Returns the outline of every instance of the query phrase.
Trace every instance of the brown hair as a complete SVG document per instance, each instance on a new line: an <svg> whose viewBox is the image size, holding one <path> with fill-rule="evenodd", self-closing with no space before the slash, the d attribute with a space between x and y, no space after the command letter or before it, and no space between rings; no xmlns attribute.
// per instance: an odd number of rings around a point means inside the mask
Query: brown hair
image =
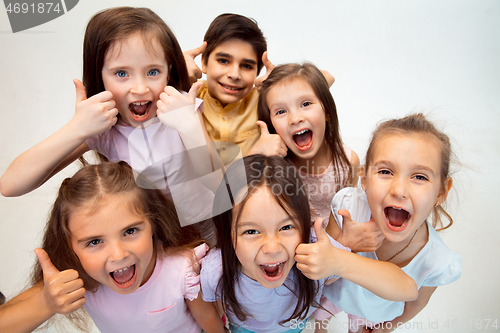
<svg viewBox="0 0 500 333"><path fill-rule="evenodd" d="M267 49L267 44L262 32L258 26L255 20L241 15L226 13L218 16L213 20L206 32L203 40L207 42L207 46L202 55L206 66L210 53L219 45L231 39L238 39L250 44L255 52L257 57L257 75L263 67L262 56Z"/></svg>
<svg viewBox="0 0 500 333"><path fill-rule="evenodd" d="M451 159L453 154L449 138L447 135L440 131L421 113L409 115L403 118L398 118L385 121L379 124L373 133L367 150L365 162L366 168L370 167L377 142L388 135L394 134L398 135L405 134L422 134L432 137L440 149L441 153L441 163L440 176L441 184L444 188L445 179L449 176ZM432 226L439 231L449 228L453 223L453 219L445 210L441 204L434 208L432 214ZM444 215L449 220L449 224L444 227L440 215Z"/></svg>
<svg viewBox="0 0 500 333"><path fill-rule="evenodd" d="M118 7L102 11L94 15L87 24L84 40L83 59L83 82L88 97L92 96L105 90L102 78L102 70L106 54L115 42L125 39L134 33L139 32L143 35L143 41L147 43L154 39L161 45L167 62L170 67L168 84L179 90L189 91L190 86L185 61L179 44L174 34L160 17L148 8Z"/></svg>
<svg viewBox="0 0 500 333"><path fill-rule="evenodd" d="M156 253L161 256L171 249L182 251L193 248L203 242L196 230L191 226L181 228L173 203L166 198L161 191L141 188L136 183L133 172L130 166L124 162L117 163L105 163L97 165L88 165L77 172L73 177L65 179L62 183L48 220L43 238L42 248L46 251L55 267L61 271L69 269L77 270L86 290L95 291L100 284L85 272L71 245L71 236L68 226L68 222L71 215L76 209L90 203L98 205L112 195L129 194L134 209L148 218L152 226L153 238L153 245ZM43 280L43 273L40 265L37 261L33 272L32 279L33 285Z"/></svg>
<svg viewBox="0 0 500 333"><path fill-rule="evenodd" d="M271 120L269 108L267 101L267 97L271 87L279 83L286 83L295 80L303 80L310 85L322 105L326 117L325 139L331 151L333 164L336 175L340 175L343 169L349 169L348 185L352 180L352 168L344 150L340 134L337 112L334 100L329 90L328 84L325 78L319 69L311 63L298 64L294 63L280 65L275 67L266 80L263 81L260 91L258 106L258 117L267 124L268 129L271 134L277 134ZM290 149L288 150L288 158L293 154Z"/></svg>
<svg viewBox="0 0 500 333"><path fill-rule="evenodd" d="M308 199L296 170L282 158L275 156L253 155L244 158L245 169L236 163L226 171L225 179L217 190L214 201L214 215L213 219L217 232L217 247L221 249L222 259L222 275L217 288L222 300L223 308L232 312L243 322L250 314L239 304L235 291L235 287L238 282L240 264L235 252L236 240L234 236L234 231L238 221L237 212L241 212L245 204L252 193L257 193L260 187L265 186L269 189L276 201L290 217L297 221L300 230L302 243L309 243L311 223ZM318 288L318 282L306 278L294 264L293 269L295 276L294 286L285 286L296 293L298 301L291 317L279 323L287 322L295 318L304 319L315 298ZM234 203L238 201L238 197L247 188L247 196L238 205L238 209L235 209ZM225 210L227 199L228 192L234 209ZM225 211L219 215L215 214L221 211Z"/></svg>

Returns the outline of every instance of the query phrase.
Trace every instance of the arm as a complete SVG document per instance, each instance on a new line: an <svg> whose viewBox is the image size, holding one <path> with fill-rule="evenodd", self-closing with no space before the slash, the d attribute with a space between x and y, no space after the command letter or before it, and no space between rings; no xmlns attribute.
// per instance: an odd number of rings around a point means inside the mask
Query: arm
<svg viewBox="0 0 500 333"><path fill-rule="evenodd" d="M321 219L317 219L314 226L317 236L317 242L310 244L300 244L296 250L295 260L297 261L297 268L303 272L308 278L316 280L335 275L351 281L372 292L378 296L391 301L403 301L414 300L418 297L418 292L415 281L412 279L397 266L391 263L366 258L344 250L339 249L333 246L325 231L322 227Z"/></svg>
<svg viewBox="0 0 500 333"><path fill-rule="evenodd" d="M385 239L381 231L377 225L373 220L363 223L357 223L352 220L348 211L343 209L338 211L343 218L343 227L341 231L332 213L330 213L329 223L325 231L333 238L343 245L349 247L354 252L372 252L377 250Z"/></svg>
<svg viewBox="0 0 500 333"><path fill-rule="evenodd" d="M352 179L349 185L347 186L353 187L357 186L358 182L359 176L360 163L358 155L353 151L351 149L351 157L350 161L352 173Z"/></svg>
<svg viewBox="0 0 500 333"><path fill-rule="evenodd" d="M19 332L31 332L50 318L57 313L65 314L75 311L85 303L83 281L78 278L78 273L74 270L68 270L61 272L52 264L46 252L38 248L36 252L43 270L43 276L44 280L19 295L0 307L0 331L16 333Z"/></svg>
<svg viewBox="0 0 500 333"><path fill-rule="evenodd" d="M89 149L84 140L90 137L108 130L116 123L118 111L112 98L112 94L108 92L101 93L86 99L84 88L80 81L75 80L77 95L77 101L74 117L64 126L51 136L22 154L15 159L0 179L0 190L3 196L18 196L28 193L41 185L56 173L68 165Z"/></svg>
<svg viewBox="0 0 500 333"><path fill-rule="evenodd" d="M206 302L202 299L201 290L197 298L191 301L186 299L186 302L189 309L194 318L203 330L208 333L224 333L224 327L221 316L219 314L214 304L209 302Z"/></svg>
<svg viewBox="0 0 500 333"><path fill-rule="evenodd" d="M413 318L427 305L430 298L434 292L438 287L421 287L418 294L418 298L416 300L405 303L404 311L402 315L398 317L391 321L392 325L391 329L386 328L386 325L379 325L382 327L372 330L373 333L380 333L391 332L395 330L399 325L405 323Z"/></svg>

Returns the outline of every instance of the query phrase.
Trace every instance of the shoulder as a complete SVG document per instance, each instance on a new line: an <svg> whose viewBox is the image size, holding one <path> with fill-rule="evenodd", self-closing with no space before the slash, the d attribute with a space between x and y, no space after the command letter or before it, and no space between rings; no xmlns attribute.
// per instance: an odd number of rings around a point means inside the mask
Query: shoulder
<svg viewBox="0 0 500 333"><path fill-rule="evenodd" d="M441 238L431 225L428 225L429 235L428 242L424 248L421 257L417 255L412 262L419 273L423 275L421 278L422 282L422 286L436 286L445 285L454 282L461 276L462 268L461 258L457 253L449 249L444 243Z"/></svg>
<svg viewBox="0 0 500 333"><path fill-rule="evenodd" d="M215 248L210 250L207 255L203 259L201 265L200 280L201 284L202 296L204 300L208 302L212 302L217 301L220 297L217 288L222 275L222 258L220 250L221 249Z"/></svg>
<svg viewBox="0 0 500 333"><path fill-rule="evenodd" d="M207 81L204 80L202 85L199 89L197 95L198 98L205 100L205 99L208 94L208 88Z"/></svg>

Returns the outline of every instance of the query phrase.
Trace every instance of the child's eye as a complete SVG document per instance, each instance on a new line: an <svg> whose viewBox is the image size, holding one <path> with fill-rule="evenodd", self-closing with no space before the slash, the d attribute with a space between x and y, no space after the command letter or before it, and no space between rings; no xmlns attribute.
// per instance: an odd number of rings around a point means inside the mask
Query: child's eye
<svg viewBox="0 0 500 333"><path fill-rule="evenodd" d="M382 170L378 170L378 171L377 173L385 175L391 175L391 172L389 170L383 169Z"/></svg>
<svg viewBox="0 0 500 333"><path fill-rule="evenodd" d="M414 178L418 180L427 181L428 179L426 176L422 175L415 175Z"/></svg>
<svg viewBox="0 0 500 333"><path fill-rule="evenodd" d="M102 240L98 239L93 239L88 242L86 246L89 247L93 247L98 245L102 243Z"/></svg>
<svg viewBox="0 0 500 333"><path fill-rule="evenodd" d="M294 227L291 225L292 224L284 226L281 228L280 227L280 231L285 231L290 230Z"/></svg>
<svg viewBox="0 0 500 333"><path fill-rule="evenodd" d="M160 71L156 69L153 69L148 72L148 76L156 76L160 74Z"/></svg>
<svg viewBox="0 0 500 333"><path fill-rule="evenodd" d="M243 235L244 234L253 235L260 233L256 230L250 229L252 230L248 230L244 231Z"/></svg>
<svg viewBox="0 0 500 333"><path fill-rule="evenodd" d="M254 67L252 65L248 64L243 64L242 67L246 69L253 70Z"/></svg>
<svg viewBox="0 0 500 333"><path fill-rule="evenodd" d="M122 70L119 70L115 72L115 75L122 78L125 77L129 76L128 75L126 72Z"/></svg>
<svg viewBox="0 0 500 333"><path fill-rule="evenodd" d="M277 111L276 110L275 115L279 115L287 113L286 112L286 111L282 109Z"/></svg>
<svg viewBox="0 0 500 333"><path fill-rule="evenodd" d="M130 235L134 234L139 230L136 228L130 228L125 231L125 235Z"/></svg>
<svg viewBox="0 0 500 333"><path fill-rule="evenodd" d="M312 104L311 102L303 102L301 106L304 107L306 107Z"/></svg>
<svg viewBox="0 0 500 333"><path fill-rule="evenodd" d="M218 61L218 62L222 64L228 64L229 62L227 59L221 58L216 60Z"/></svg>

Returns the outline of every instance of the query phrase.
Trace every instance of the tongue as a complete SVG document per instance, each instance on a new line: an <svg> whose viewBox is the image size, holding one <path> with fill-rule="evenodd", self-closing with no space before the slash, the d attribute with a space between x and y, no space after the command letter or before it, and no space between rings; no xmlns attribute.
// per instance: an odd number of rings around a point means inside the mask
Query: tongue
<svg viewBox="0 0 500 333"><path fill-rule="evenodd" d="M277 275L279 270L279 265L275 265L277 266L269 267L264 267L264 270L268 276L273 277Z"/></svg>
<svg viewBox="0 0 500 333"><path fill-rule="evenodd" d="M115 271L113 274L113 277L116 282L120 284L123 284L129 281L133 278L135 271L135 266L132 266L125 270L122 270L122 272Z"/></svg>
<svg viewBox="0 0 500 333"><path fill-rule="evenodd" d="M149 105L149 103L142 105L130 104L129 107L132 111L133 112L138 115L143 115L147 112Z"/></svg>
<svg viewBox="0 0 500 333"><path fill-rule="evenodd" d="M404 210L400 210L392 208L387 208L386 211L387 217L390 223L396 227L400 227L404 224L408 217L408 212Z"/></svg>
<svg viewBox="0 0 500 333"><path fill-rule="evenodd" d="M303 147L309 144L312 138L312 131L309 130L304 133L299 135L294 135L294 140L296 144L300 147Z"/></svg>

